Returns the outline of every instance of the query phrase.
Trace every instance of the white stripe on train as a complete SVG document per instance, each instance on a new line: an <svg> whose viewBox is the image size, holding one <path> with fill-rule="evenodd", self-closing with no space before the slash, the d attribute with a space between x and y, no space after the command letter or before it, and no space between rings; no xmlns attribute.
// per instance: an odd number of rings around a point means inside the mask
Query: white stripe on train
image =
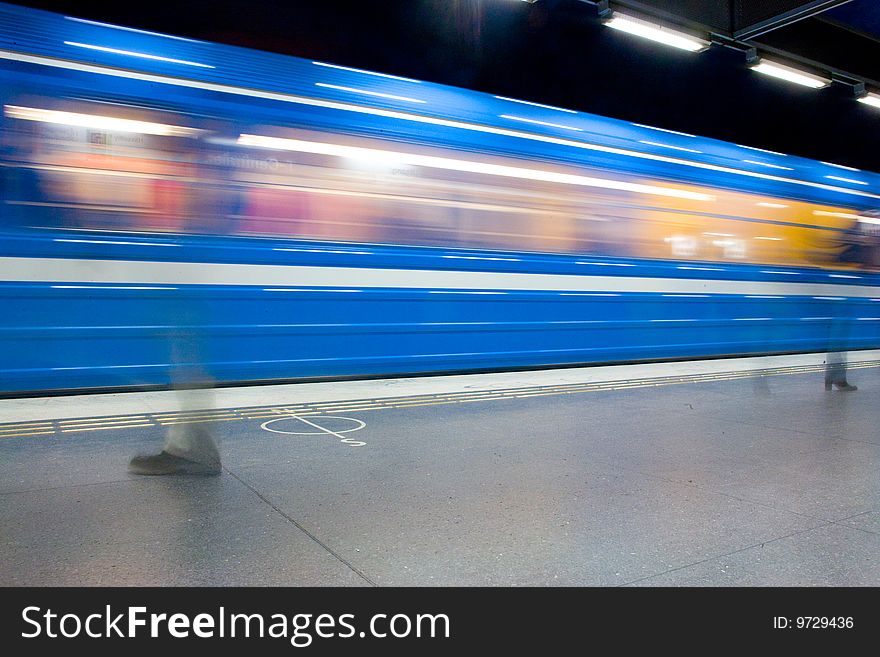
<svg viewBox="0 0 880 657"><path fill-rule="evenodd" d="M0 281L15 282L146 285L206 285L308 288L324 287L357 289L374 288L474 291L548 291L563 292L707 294L869 298L880 297L880 287L823 283L726 280L559 274L486 272L476 271L242 264L48 258L0 257Z"/></svg>

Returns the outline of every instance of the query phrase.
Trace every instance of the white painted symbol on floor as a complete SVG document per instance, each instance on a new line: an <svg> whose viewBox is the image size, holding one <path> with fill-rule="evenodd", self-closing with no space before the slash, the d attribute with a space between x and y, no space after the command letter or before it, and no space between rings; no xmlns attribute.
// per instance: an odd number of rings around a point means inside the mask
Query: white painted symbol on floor
<svg viewBox="0 0 880 657"><path fill-rule="evenodd" d="M365 446L365 442L353 439L344 435L362 429L366 426L365 422L357 419L339 416L312 416L308 418L290 414L286 414L279 417L266 421L260 427L267 431L280 434L304 436L331 435L339 438L341 442L351 446ZM268 426L283 421L292 422L292 430L285 430ZM331 428L340 424L343 428Z"/></svg>

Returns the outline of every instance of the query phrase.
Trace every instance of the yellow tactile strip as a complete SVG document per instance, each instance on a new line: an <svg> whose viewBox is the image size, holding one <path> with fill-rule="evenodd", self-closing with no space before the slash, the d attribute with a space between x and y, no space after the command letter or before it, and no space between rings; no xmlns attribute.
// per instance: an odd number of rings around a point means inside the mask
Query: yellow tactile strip
<svg viewBox="0 0 880 657"><path fill-rule="evenodd" d="M55 435L134 428L171 426L185 424L253 420L289 415L306 416L333 413L413 408L426 406L606 391L612 391L681 384L742 379L793 374L822 372L825 365L804 365L735 372L726 372L659 377L603 382L524 387L481 391L469 391L385 398L224 409L208 409L195 411L156 413L10 423L0 424L0 439L21 437ZM850 369L880 367L880 360L848 363Z"/></svg>

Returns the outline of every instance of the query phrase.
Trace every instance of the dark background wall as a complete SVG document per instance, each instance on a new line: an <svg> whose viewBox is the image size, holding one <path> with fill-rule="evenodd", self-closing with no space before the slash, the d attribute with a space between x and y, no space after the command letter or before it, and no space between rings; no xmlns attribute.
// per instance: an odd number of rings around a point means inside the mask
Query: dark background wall
<svg viewBox="0 0 880 657"><path fill-rule="evenodd" d="M87 18L306 57L531 100L873 170L880 170L880 112L856 102L841 89L809 90L768 79L749 70L739 52L715 46L698 55L663 47L602 27L592 7L577 0L542 0L534 4L509 0L291 0L283 3L266 0L191 0L184 2L129 0L111 6L79 0L21 0L20 4Z"/></svg>

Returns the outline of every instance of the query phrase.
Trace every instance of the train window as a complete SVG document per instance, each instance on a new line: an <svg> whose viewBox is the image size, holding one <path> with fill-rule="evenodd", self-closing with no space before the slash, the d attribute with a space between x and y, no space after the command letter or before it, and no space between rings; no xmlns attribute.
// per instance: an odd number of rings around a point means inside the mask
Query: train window
<svg viewBox="0 0 880 657"><path fill-rule="evenodd" d="M483 163L475 153L464 160L461 155L410 146L405 154L415 162L347 157L328 152L288 152L259 148L246 150L237 155L237 180L248 188L240 230L249 234L281 234L311 238L327 238L410 244L556 252L615 251L630 222L620 209L613 210L619 191L576 187L528 177L522 162L493 158ZM305 139L303 151L315 144L324 146L329 136L297 131L284 136L288 139ZM363 141L342 147L363 150L366 143L374 154L381 145Z"/></svg>
<svg viewBox="0 0 880 657"><path fill-rule="evenodd" d="M826 264L835 260L841 248L840 236L854 225L852 211L803 202L762 197L753 194L656 181L602 171L556 166L534 161L299 130L255 126L241 136L221 121L196 119L185 114L92 102L29 97L4 105L7 183L5 223L110 230L269 236L302 239L714 261L738 261L797 265Z"/></svg>
<svg viewBox="0 0 880 657"><path fill-rule="evenodd" d="M116 230L142 230L179 231L187 229L186 220L194 200L188 197L197 179L198 149L195 144L204 131L187 126L187 118L169 113L72 100L62 101L39 98L24 98L3 107L7 125L3 139L9 144L10 163L16 171L7 202L17 207L20 225Z"/></svg>

